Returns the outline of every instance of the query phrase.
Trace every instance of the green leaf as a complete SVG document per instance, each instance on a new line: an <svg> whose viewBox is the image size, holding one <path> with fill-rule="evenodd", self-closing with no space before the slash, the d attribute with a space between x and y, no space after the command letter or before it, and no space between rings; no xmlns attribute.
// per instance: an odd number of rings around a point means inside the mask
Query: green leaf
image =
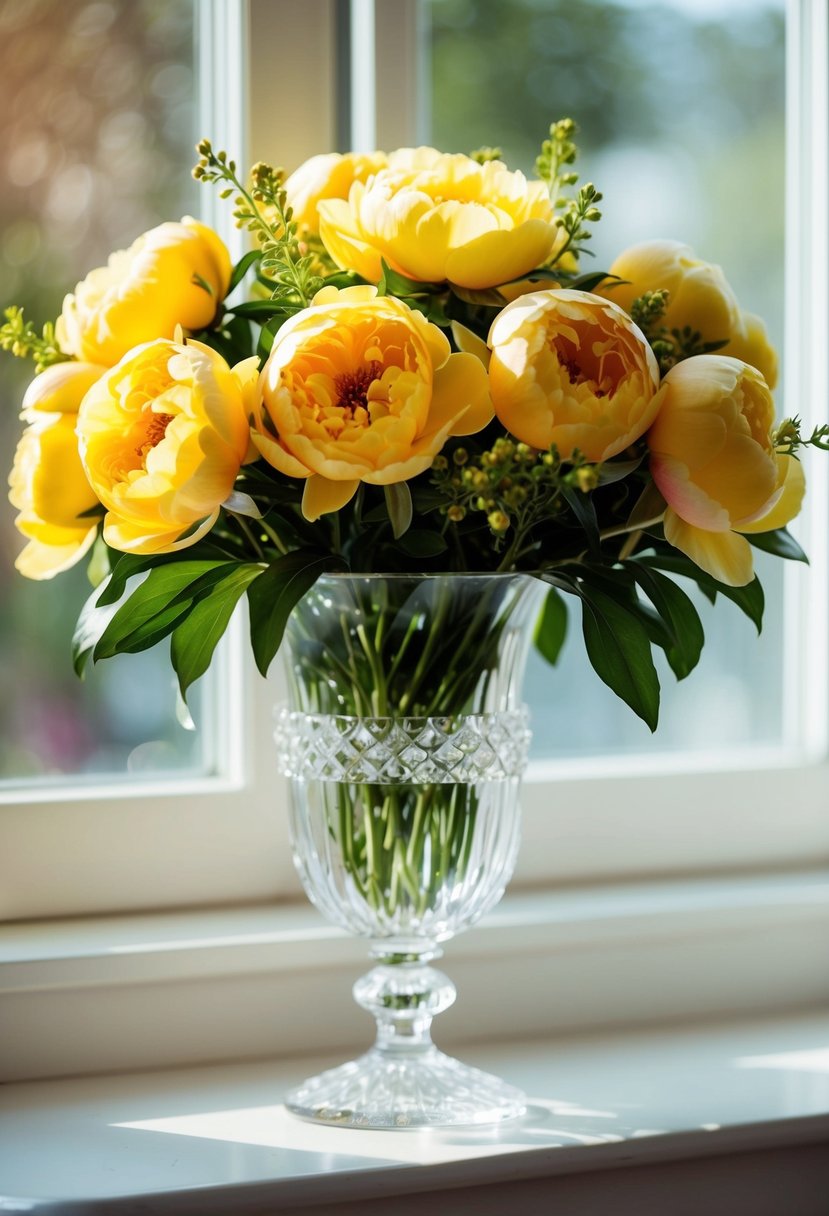
<svg viewBox="0 0 829 1216"><path fill-rule="evenodd" d="M276 333L286 318L286 314L282 312L275 315L272 319L262 326L257 347L257 354L260 360L266 360L271 350L275 337Z"/></svg>
<svg viewBox="0 0 829 1216"><path fill-rule="evenodd" d="M297 603L321 574L346 565L334 555L300 550L278 558L248 587L251 640L256 666L264 677L280 645L288 617Z"/></svg>
<svg viewBox="0 0 829 1216"><path fill-rule="evenodd" d="M627 527L634 530L650 522L663 514L667 505L664 498L653 481L649 480L633 506L626 522Z"/></svg>
<svg viewBox="0 0 829 1216"><path fill-rule="evenodd" d="M421 529L407 531L405 535L400 538L399 547L407 554L413 557L428 558L438 556L446 551L448 547L444 538L440 533Z"/></svg>
<svg viewBox="0 0 829 1216"><path fill-rule="evenodd" d="M215 295L213 286L198 273L194 272L192 276L192 283L205 291L209 296L214 297Z"/></svg>
<svg viewBox="0 0 829 1216"><path fill-rule="evenodd" d="M419 311L432 323L444 328L449 327L450 319L445 310L441 297L434 295L408 296L405 301L411 309Z"/></svg>
<svg viewBox="0 0 829 1216"><path fill-rule="evenodd" d="M399 539L410 527L413 514L413 509L411 493L407 482L400 482L383 486L386 508L395 539Z"/></svg>
<svg viewBox="0 0 829 1216"><path fill-rule="evenodd" d="M651 644L646 629L634 614L594 587L581 585L579 590L582 606L583 635L589 661L599 676L654 732L658 722L659 700L659 684L651 652Z"/></svg>
<svg viewBox="0 0 829 1216"><path fill-rule="evenodd" d="M100 638L117 610L114 604L99 607L100 586L89 596L79 616L72 639L72 653L73 665L76 675L82 679L87 662Z"/></svg>
<svg viewBox="0 0 829 1216"><path fill-rule="evenodd" d="M227 293L228 297L244 278L251 266L261 261L262 251L257 249L248 252L237 262L233 269Z"/></svg>
<svg viewBox="0 0 829 1216"><path fill-rule="evenodd" d="M393 270L386 262L382 260L382 276L378 285L378 296L384 296L391 295L403 298L414 295L421 296L446 290L444 283L413 280Z"/></svg>
<svg viewBox="0 0 829 1216"><path fill-rule="evenodd" d="M192 600L187 599L174 601L113 644L104 636L93 651L94 662L120 654L134 654L152 648L171 633L191 609Z"/></svg>
<svg viewBox="0 0 829 1216"><path fill-rule="evenodd" d="M123 652L132 652L149 647L171 630L192 598L207 589L202 580L207 574L214 581L221 577L222 567L236 564L216 561L180 561L169 565L158 566L150 570L145 580L124 600L119 604L117 610L95 646L94 655L95 661Z"/></svg>
<svg viewBox="0 0 829 1216"><path fill-rule="evenodd" d="M270 319L277 313L282 311L282 305L277 301L255 300L242 303L227 310L235 316Z"/></svg>
<svg viewBox="0 0 829 1216"><path fill-rule="evenodd" d="M618 276L601 271L593 271L580 276L567 283L567 289L591 292L602 283L607 283L609 287L612 283L619 284L625 281Z"/></svg>
<svg viewBox="0 0 829 1216"><path fill-rule="evenodd" d="M546 267L539 267L499 285L499 291L502 287L533 280L548 280L553 284L558 284L562 278L559 270Z"/></svg>
<svg viewBox="0 0 829 1216"><path fill-rule="evenodd" d="M627 477L637 470L641 465L644 455L635 459L621 460L611 460L597 466L598 484L602 485L614 483Z"/></svg>
<svg viewBox="0 0 829 1216"><path fill-rule="evenodd" d="M178 678L181 695L184 699L188 689L209 667L216 645L224 633L240 597L257 577L262 575L262 568L254 563L236 566L218 582L209 593L192 605L187 605L185 619L173 630L171 642L171 660Z"/></svg>
<svg viewBox="0 0 829 1216"><path fill-rule="evenodd" d="M809 565L809 559L804 551L792 535L784 527L770 532L760 533L745 533L745 539L756 548L782 558L803 562Z"/></svg>
<svg viewBox="0 0 829 1216"><path fill-rule="evenodd" d="M650 568L689 578L696 582L700 589L713 604L718 593L735 603L749 618L756 627L758 635L761 631L764 608L764 595L762 587L757 576L750 584L740 587L734 587L721 583L703 571L684 555L647 555L639 559L643 564Z"/></svg>
<svg viewBox="0 0 829 1216"><path fill-rule="evenodd" d="M534 643L540 654L553 666L557 663L567 633L568 613L563 598L557 589L550 586L535 628Z"/></svg>
<svg viewBox="0 0 829 1216"><path fill-rule="evenodd" d="M227 361L232 365L254 354L252 347L251 324L246 318L233 316L222 326L230 341L229 347L231 358Z"/></svg>
<svg viewBox="0 0 829 1216"><path fill-rule="evenodd" d="M115 550L110 550L110 560L115 562L111 576L99 590L98 606L105 606L121 599L129 579L158 566L181 563L181 553L175 552L148 556L128 554L117 554ZM228 555L207 540L203 540L188 549L188 561L227 562Z"/></svg>
<svg viewBox="0 0 829 1216"><path fill-rule="evenodd" d="M324 285L342 288L359 285L364 285L367 281L353 271L337 271L324 276Z"/></svg>
<svg viewBox="0 0 829 1216"><path fill-rule="evenodd" d="M656 570L650 569L637 561L626 563L644 593L652 604L666 628L668 645L664 647L667 659L678 680L686 678L698 663L704 642L704 631L697 611L687 594L670 579Z"/></svg>
<svg viewBox="0 0 829 1216"><path fill-rule="evenodd" d="M110 576L99 588L100 593L96 603L100 607L116 603L123 595L128 579L151 568L155 563L154 558L128 554L124 554L118 558Z"/></svg>
<svg viewBox="0 0 829 1216"><path fill-rule="evenodd" d="M594 503L590 494L568 485L562 483L561 492L563 497L570 507L578 522L586 534L587 545L593 558L600 558L600 543L599 530Z"/></svg>
<svg viewBox="0 0 829 1216"><path fill-rule="evenodd" d="M93 587L99 587L110 573L110 550L99 533L94 542L87 567L87 576L90 583Z"/></svg>

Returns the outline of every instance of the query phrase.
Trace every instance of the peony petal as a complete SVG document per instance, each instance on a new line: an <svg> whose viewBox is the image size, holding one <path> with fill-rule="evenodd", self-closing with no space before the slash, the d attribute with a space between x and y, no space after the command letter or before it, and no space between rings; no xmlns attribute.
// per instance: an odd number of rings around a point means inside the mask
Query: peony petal
<svg viewBox="0 0 829 1216"><path fill-rule="evenodd" d="M481 362L474 354L457 353L450 356L445 365L435 373L432 398L424 438L451 423L451 435L472 435L483 429L494 418L494 413L487 374Z"/></svg>
<svg viewBox="0 0 829 1216"><path fill-rule="evenodd" d="M355 225L351 209L348 203L342 200L324 200L318 205L320 237L333 260L342 269L353 269L364 278L375 283L383 276L380 252L371 247L360 235Z"/></svg>
<svg viewBox="0 0 829 1216"><path fill-rule="evenodd" d="M665 538L704 571L719 581L729 586L745 586L754 578L752 549L744 537L734 532L710 532L686 523L670 507L665 511L664 524Z"/></svg>
<svg viewBox="0 0 829 1216"><path fill-rule="evenodd" d="M794 456L779 454L777 458L780 496L775 496L772 506L765 513L748 523L741 523L737 529L743 533L758 533L775 530L784 527L799 514L805 492L805 473L801 462Z"/></svg>
<svg viewBox="0 0 829 1216"><path fill-rule="evenodd" d="M511 230L498 230L485 233L469 243L450 252L446 260L446 277L451 282L470 289L482 289L517 278L535 268L546 259L553 245L555 230L548 222L538 219L528 221Z"/></svg>
<svg viewBox="0 0 829 1216"><path fill-rule="evenodd" d="M123 552L139 554L149 554L173 552L190 547L207 534L216 522L219 514L218 509L202 521L199 526L182 538L183 529L181 525L172 530L160 531L152 531L146 523L136 524L111 512L105 517L103 534L106 542L110 547Z"/></svg>
<svg viewBox="0 0 829 1216"><path fill-rule="evenodd" d="M64 413L77 413L81 402L88 389L102 377L108 369L103 365L73 361L54 364L36 376L27 389L22 402L22 409L25 415L29 411Z"/></svg>
<svg viewBox="0 0 829 1216"><path fill-rule="evenodd" d="M404 460L390 464L374 472L366 474L363 479L367 484L382 485L395 484L412 479L430 468L436 455L446 438L446 433L440 442L435 443L428 451L423 451L423 443L417 445L422 454L410 455Z"/></svg>
<svg viewBox="0 0 829 1216"><path fill-rule="evenodd" d="M348 481L344 480L333 481L315 473L306 480L302 501L302 514L310 522L316 521L321 515L338 511L352 499L359 486L359 480Z"/></svg>
<svg viewBox="0 0 829 1216"><path fill-rule="evenodd" d="M475 355L482 363L488 371L491 355L489 348L485 342L476 334L458 321L452 321L451 328L453 339L461 352Z"/></svg>
<svg viewBox="0 0 829 1216"><path fill-rule="evenodd" d="M46 580L74 566L88 551L94 541L97 531L97 525L83 534L81 539L64 545L49 545L36 540L30 541L15 560L15 568L25 577L35 580Z"/></svg>
<svg viewBox="0 0 829 1216"><path fill-rule="evenodd" d="M256 449L273 468L287 476L298 478L308 478L312 472L291 454L279 441L259 431L251 431L251 440Z"/></svg>
<svg viewBox="0 0 829 1216"><path fill-rule="evenodd" d="M756 368L762 375L770 389L775 389L778 377L778 360L776 352L769 340L765 325L761 318L754 314L743 312L741 328L733 334L730 342L722 349L721 353L737 358Z"/></svg>
<svg viewBox="0 0 829 1216"><path fill-rule="evenodd" d="M709 531L725 532L731 528L731 522L727 510L718 502L710 497L691 480L689 467L678 459L653 452L650 457L650 469L654 482L662 495L672 506L676 514L690 525Z"/></svg>

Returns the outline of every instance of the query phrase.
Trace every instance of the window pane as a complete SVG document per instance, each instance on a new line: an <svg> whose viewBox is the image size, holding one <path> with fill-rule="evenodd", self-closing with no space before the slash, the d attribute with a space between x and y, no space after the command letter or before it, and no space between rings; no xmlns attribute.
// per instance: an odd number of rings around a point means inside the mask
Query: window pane
<svg viewBox="0 0 829 1216"><path fill-rule="evenodd" d="M64 293L113 251L164 219L175 219L197 207L196 188L187 171L195 141L194 0L93 0L0 0L0 148L6 185L0 197L0 248L3 264L2 304L20 303L37 325L58 315ZM71 668L70 641L77 612L91 590L82 564L48 584L29 583L13 570L13 563L24 542L12 526L14 512L8 505L0 514L0 661L4 693L0 706L0 780L82 772L155 771L200 764L198 736L179 725L169 663L164 650L107 662L80 684ZM18 407L32 368L4 353L0 362L0 438L9 459L19 437Z"/></svg>
<svg viewBox="0 0 829 1216"><path fill-rule="evenodd" d="M784 0L583 0L425 0L431 126L425 137L440 148L467 151L487 144L500 146L509 165L531 173L537 149L552 120L569 115L580 125L581 181L593 180L605 196L594 237L595 258L582 268L606 268L620 250L643 239L672 238L690 243L702 259L722 264L743 308L764 316L777 351L783 351ZM560 665L553 671L537 658L530 667L527 689L534 713L535 754L538 758L659 748L705 750L782 741L782 570L779 563L758 561L768 605L761 643L744 616L731 604L699 605L708 641L699 668L679 688L665 663L659 668L663 692L662 726L655 737L597 680L584 657L578 609L571 610L570 633Z"/></svg>

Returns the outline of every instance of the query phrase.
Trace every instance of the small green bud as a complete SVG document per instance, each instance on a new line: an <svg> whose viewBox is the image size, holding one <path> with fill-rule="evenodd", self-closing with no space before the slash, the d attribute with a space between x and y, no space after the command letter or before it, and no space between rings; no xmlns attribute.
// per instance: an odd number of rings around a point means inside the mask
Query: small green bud
<svg viewBox="0 0 829 1216"><path fill-rule="evenodd" d="M521 506L526 500L528 496L528 492L526 488L522 486L513 486L504 496L505 500L510 507L517 508Z"/></svg>
<svg viewBox="0 0 829 1216"><path fill-rule="evenodd" d="M453 462L458 466L465 465L468 461L469 455L466 449L461 447L456 449L453 454Z"/></svg>
<svg viewBox="0 0 829 1216"><path fill-rule="evenodd" d="M598 470L593 466L583 466L575 470L575 478L577 486L582 492L586 493L595 489L599 482Z"/></svg>
<svg viewBox="0 0 829 1216"><path fill-rule="evenodd" d="M448 508L447 513L448 518L453 522L460 522L465 518L466 512L465 508L459 505L453 505Z"/></svg>
<svg viewBox="0 0 829 1216"><path fill-rule="evenodd" d="M440 472L445 471L448 467L448 462L445 456L438 454L440 455L435 456L432 463L432 469Z"/></svg>

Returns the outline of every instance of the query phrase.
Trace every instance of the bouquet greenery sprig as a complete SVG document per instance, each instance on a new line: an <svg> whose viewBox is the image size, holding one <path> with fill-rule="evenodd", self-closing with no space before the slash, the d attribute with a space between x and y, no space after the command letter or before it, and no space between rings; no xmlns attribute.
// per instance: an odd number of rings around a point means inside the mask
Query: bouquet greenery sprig
<svg viewBox="0 0 829 1216"><path fill-rule="evenodd" d="M803 553L784 527L800 509L805 482L796 450L805 442L826 447L827 427L803 440L797 419L774 425L775 356L760 319L741 310L721 271L672 240L647 242L621 253L607 271L581 272L602 197L592 184L578 186L573 122L553 125L531 180L509 170L492 148L463 157L425 149L315 157L290 176L261 162L245 178L226 155L202 140L194 176L219 188L255 246L234 267L218 234L193 219L161 224L94 271L66 297L60 318L40 331L10 308L0 338L5 349L34 360L37 373L24 398L23 430L10 481L18 528L28 541L16 564L28 578L49 579L89 554L95 591L81 614L75 638L75 664L145 649L168 637L182 693L204 672L240 598L247 595L253 652L266 673L293 608L322 572L529 572L550 586L535 641L553 663L563 641L567 615L562 594L580 603L587 656L600 677L654 729L660 694L651 648L661 647L678 679L694 669L704 640L699 616L676 576L735 601L759 628L764 598L752 564L752 547L803 561Z"/></svg>

